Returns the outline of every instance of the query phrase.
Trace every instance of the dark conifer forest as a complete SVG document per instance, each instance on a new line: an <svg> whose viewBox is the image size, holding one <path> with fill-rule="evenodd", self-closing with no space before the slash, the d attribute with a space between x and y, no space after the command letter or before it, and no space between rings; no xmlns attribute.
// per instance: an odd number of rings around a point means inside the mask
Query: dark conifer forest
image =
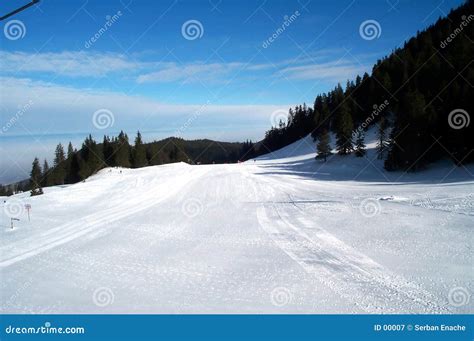
<svg viewBox="0 0 474 341"><path fill-rule="evenodd" d="M315 140L328 138L324 133L328 131L335 133L337 151L341 155L347 155L355 150L358 132L374 125L379 125L380 155L385 161L385 168L390 171L394 170L417 171L440 159L448 158L458 165L474 161L474 125L469 124L469 113L474 113L474 65L472 59L474 55L474 1L469 2L454 10L445 18L441 18L434 24L407 41L373 66L371 75L366 73L342 86L338 83L333 90L316 96L313 106L303 104L289 110L287 122L283 122L267 131L264 139L256 145L254 156L274 151L311 134ZM323 157L327 157L327 151L322 142ZM363 141L359 138L359 148Z"/></svg>

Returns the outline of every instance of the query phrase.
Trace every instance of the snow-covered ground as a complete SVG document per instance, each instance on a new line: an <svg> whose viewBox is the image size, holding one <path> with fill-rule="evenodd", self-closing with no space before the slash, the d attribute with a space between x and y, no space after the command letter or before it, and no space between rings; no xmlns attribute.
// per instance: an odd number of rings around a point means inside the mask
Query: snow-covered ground
<svg viewBox="0 0 474 341"><path fill-rule="evenodd" d="M314 142L308 137L272 154L240 164L191 166L183 163L137 169L104 169L83 183L46 188L43 196L31 197L26 193L2 199L0 243L1 313L474 313L473 292L474 167L456 167L446 162L438 163L426 171L414 174L384 172L370 142L368 155L364 158L334 156L325 163L314 160ZM31 221L28 220L25 204L31 204ZM10 229L10 215L20 218Z"/></svg>

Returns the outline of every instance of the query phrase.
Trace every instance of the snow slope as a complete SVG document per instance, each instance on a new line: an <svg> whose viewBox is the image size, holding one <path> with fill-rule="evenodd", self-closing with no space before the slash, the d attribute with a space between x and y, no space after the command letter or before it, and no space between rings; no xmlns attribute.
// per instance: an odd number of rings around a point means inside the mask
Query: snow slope
<svg viewBox="0 0 474 341"><path fill-rule="evenodd" d="M182 163L136 169L105 169L82 183L46 188L43 196L31 197L26 193L4 198L0 236L1 313L404 313L474 313L474 306L470 296L474 289L472 272L474 167L455 167L448 163L440 163L418 174L386 173L375 156L373 141L366 158L334 156L325 163L314 160L314 142L308 137L271 154L241 164L192 166ZM10 230L10 216L16 216L20 219ZM24 204L32 204L30 222Z"/></svg>

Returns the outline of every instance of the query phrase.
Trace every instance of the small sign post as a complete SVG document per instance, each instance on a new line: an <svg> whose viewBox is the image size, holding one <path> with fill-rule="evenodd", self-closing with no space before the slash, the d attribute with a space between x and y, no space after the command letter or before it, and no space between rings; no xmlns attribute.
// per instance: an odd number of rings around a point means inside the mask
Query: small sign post
<svg viewBox="0 0 474 341"><path fill-rule="evenodd" d="M16 221L20 221L20 219L16 218L11 218L11 229L15 228L14 227L14 223L12 222Z"/></svg>
<svg viewBox="0 0 474 341"><path fill-rule="evenodd" d="M28 221L30 221L30 215L31 205L29 204L25 204L25 206L24 206L27 211L28 217Z"/></svg>

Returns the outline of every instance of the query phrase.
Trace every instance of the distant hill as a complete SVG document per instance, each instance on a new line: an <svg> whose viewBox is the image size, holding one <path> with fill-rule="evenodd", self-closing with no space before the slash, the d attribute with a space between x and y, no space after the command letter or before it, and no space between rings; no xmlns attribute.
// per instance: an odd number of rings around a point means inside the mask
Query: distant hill
<svg viewBox="0 0 474 341"><path fill-rule="evenodd" d="M187 140L171 137L163 140L146 144L147 148L166 148L166 145L179 145L182 149L188 160L185 161L192 163L208 164L215 163L236 163L242 156L243 143L235 142L220 142L207 139Z"/></svg>
<svg viewBox="0 0 474 341"><path fill-rule="evenodd" d="M37 158L33 162L32 178L4 186L0 185L0 196L9 195L18 191L26 191L36 188L47 187L53 185L69 184L81 181L105 167L116 167L137 168L148 166L179 162L185 162L191 164L235 163L249 156L248 150L253 144L249 141L243 143L214 141L209 139L191 140L185 140L181 138L171 137L162 140L144 143L139 132L133 143L129 143L129 138L123 131L116 137L104 136L102 143L97 143L89 134L79 150L73 148L71 143L65 148L60 144L56 147L54 162L51 168L45 160L42 164Z"/></svg>

